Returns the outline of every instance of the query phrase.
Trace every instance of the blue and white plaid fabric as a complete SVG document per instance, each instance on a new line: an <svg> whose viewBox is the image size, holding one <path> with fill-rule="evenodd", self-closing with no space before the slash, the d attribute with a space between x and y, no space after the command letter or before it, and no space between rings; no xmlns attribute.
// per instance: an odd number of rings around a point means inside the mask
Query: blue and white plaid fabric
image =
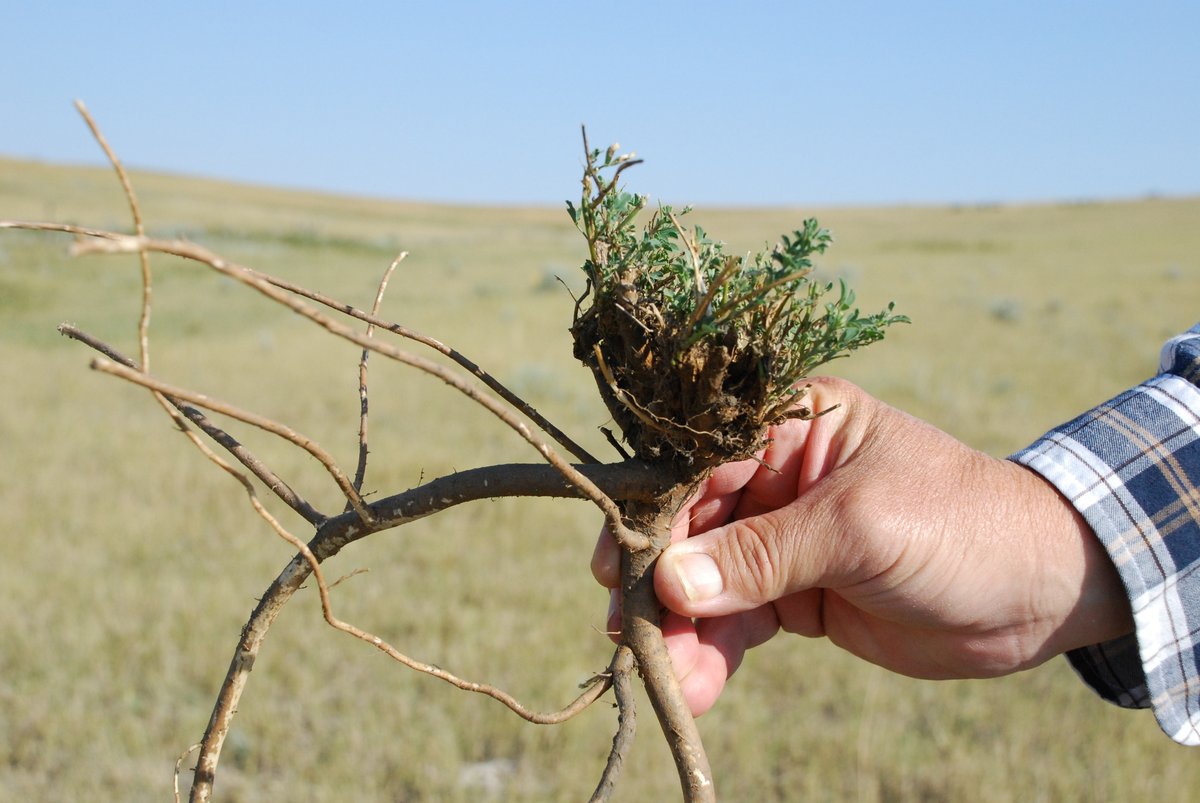
<svg viewBox="0 0 1200 803"><path fill-rule="evenodd" d="M1116 565L1131 600L1135 626L1134 635L1074 651L1067 656L1080 676L1106 699L1125 707L1152 707L1163 731L1182 744L1200 745L1200 329L1199 325L1164 346L1158 375L1052 431L1011 458L1044 476L1078 509L1106 547Z"/></svg>

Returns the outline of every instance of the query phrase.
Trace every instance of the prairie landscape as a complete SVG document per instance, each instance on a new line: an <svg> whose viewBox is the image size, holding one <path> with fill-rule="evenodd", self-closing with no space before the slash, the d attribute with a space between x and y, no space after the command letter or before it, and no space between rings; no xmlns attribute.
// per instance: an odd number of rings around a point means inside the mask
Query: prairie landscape
<svg viewBox="0 0 1200 803"><path fill-rule="evenodd" d="M0 581L7 604L0 635L0 800L168 800L176 758L201 736L243 622L264 588L295 552L254 515L241 489L189 446L143 390L88 370L89 351L55 333L65 320L134 355L141 284L135 257L68 257L63 235L0 230L1 506L7 521ZM820 270L851 283L865 311L894 302L913 324L891 328L885 341L828 368L996 457L1013 452L1053 426L1154 373L1162 341L1200 321L1200 198L1146 198L1112 202L820 209L698 209L690 217L738 251L762 248L815 214L836 236ZM1102 702L1058 659L1032 671L995 681L925 682L891 675L820 642L792 637L755 649L701 727L722 799L773 801L1185 801L1200 784L1200 760L1162 735L1149 712L1125 712ZM150 234L191 239L228 258L369 308L382 272L401 249L410 253L391 282L381 314L457 346L596 454L618 459L598 428L611 424L587 371L572 358L568 329L585 249L563 208L457 207L341 197L135 172L134 179ZM324 624L311 587L280 616L259 657L216 778L216 798L230 801L581 800L592 791L608 751L616 713L604 703L560 727L530 726L494 702L411 672ZM535 708L556 709L609 660L611 646L602 632L607 598L587 570L600 515L582 501L508 500L466 505L355 544L326 567L330 578L353 574L332 591L336 612L418 658L505 688ZM286 422L353 467L357 452L359 351L201 266L158 256L150 351L154 375ZM434 379L374 357L371 363L371 460L365 487L381 497L451 471L538 456L509 430ZM50 220L128 231L128 210L112 171L0 160L0 219ZM676 799L679 782L657 725L644 704L636 747L617 788L619 800ZM340 509L337 490L311 459L257 431L228 427L320 507ZM576 196L576 165L563 165L563 198ZM307 537L303 521L281 508L282 521Z"/></svg>

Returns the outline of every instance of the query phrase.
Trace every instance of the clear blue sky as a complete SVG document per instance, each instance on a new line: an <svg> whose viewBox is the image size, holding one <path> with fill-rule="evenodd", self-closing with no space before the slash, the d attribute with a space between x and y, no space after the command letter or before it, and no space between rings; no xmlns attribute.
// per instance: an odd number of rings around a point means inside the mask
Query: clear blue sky
<svg viewBox="0 0 1200 803"><path fill-rule="evenodd" d="M0 32L0 154L68 162L100 162L99 153L70 105L76 97L87 103L126 162L136 167L375 196L461 202L558 204L575 195L580 161L579 125L586 122L595 146L618 139L648 161L629 175L631 187L672 203L792 205L1019 201L1200 193L1200 2L1052 2L979 0L886 2L477 2L433 0L422 2L46 2L8 2Z"/></svg>

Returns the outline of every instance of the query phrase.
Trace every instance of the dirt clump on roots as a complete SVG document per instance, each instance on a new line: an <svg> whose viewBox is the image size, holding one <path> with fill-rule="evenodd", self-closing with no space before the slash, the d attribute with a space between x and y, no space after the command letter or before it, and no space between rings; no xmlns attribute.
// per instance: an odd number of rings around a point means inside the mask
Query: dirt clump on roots
<svg viewBox="0 0 1200 803"><path fill-rule="evenodd" d="M756 347L747 335L732 328L690 344L654 301L643 296L632 284L624 283L615 293L597 301L576 320L572 330L575 340L574 355L593 370L601 396L635 455L650 462L673 462L679 470L701 470L721 463L750 457L763 446L766 426L776 421L764 420L770 403L769 366L771 355ZM809 409L799 406L776 416L782 418L809 415Z"/></svg>

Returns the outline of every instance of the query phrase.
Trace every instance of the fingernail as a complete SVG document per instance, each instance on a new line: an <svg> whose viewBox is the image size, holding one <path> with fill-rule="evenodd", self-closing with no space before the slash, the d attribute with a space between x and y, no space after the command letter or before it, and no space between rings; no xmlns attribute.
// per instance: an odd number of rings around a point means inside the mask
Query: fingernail
<svg viewBox="0 0 1200 803"><path fill-rule="evenodd" d="M680 584L689 600L695 602L706 601L719 595L723 589L723 581L715 561L709 555L702 553L685 553L672 559L672 567Z"/></svg>

